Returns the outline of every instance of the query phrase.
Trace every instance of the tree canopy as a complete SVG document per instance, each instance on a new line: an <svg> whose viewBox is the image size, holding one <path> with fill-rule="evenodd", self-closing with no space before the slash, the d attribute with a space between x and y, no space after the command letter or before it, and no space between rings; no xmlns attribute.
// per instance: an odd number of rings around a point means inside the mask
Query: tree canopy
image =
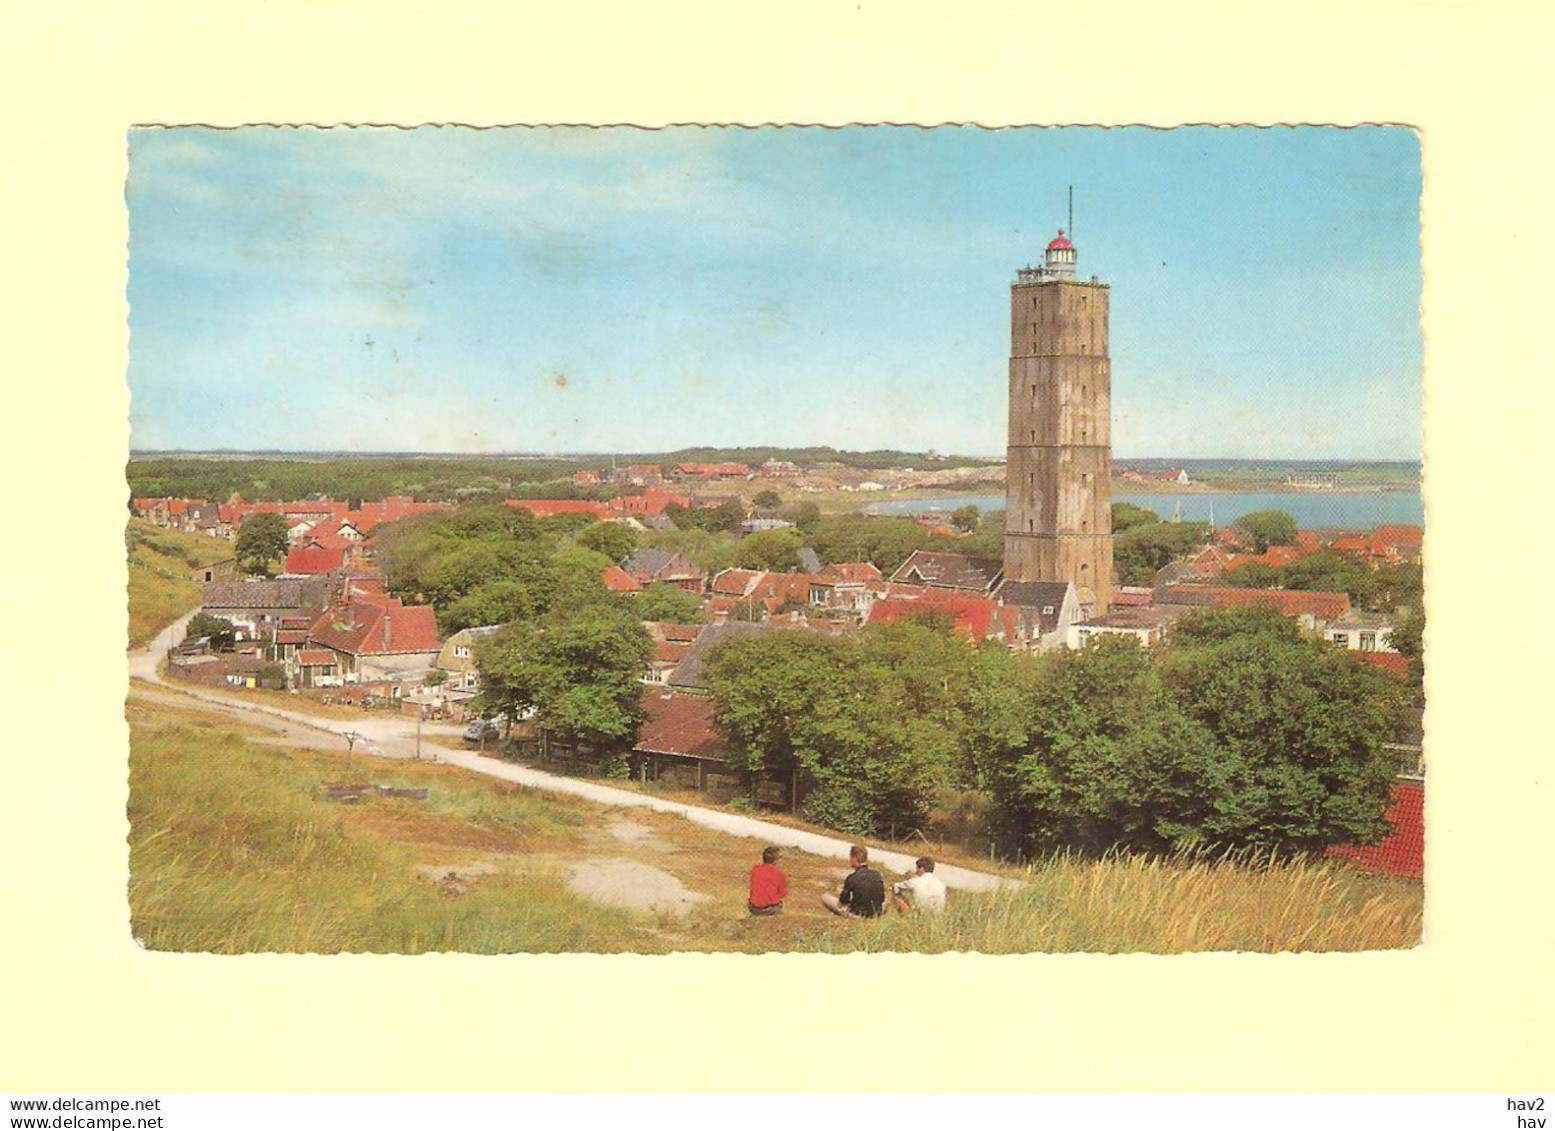
<svg viewBox="0 0 1555 1131"><path fill-rule="evenodd" d="M1111 507L1111 523L1113 532L1117 533L1138 526L1161 521L1158 513L1153 510L1125 502L1114 502Z"/></svg>
<svg viewBox="0 0 1555 1131"><path fill-rule="evenodd" d="M231 647L236 639L236 628L230 620L201 612L195 614L188 622L185 633L185 640L205 638L213 651L222 651Z"/></svg>
<svg viewBox="0 0 1555 1131"><path fill-rule="evenodd" d="M477 645L476 657L481 679L480 703L485 711L506 713L510 720L532 716L543 729L560 738L593 745L619 748L631 744L642 717L642 676L652 655L652 641L634 613L618 605L604 603L581 608L561 606L534 620L517 620Z"/></svg>
<svg viewBox="0 0 1555 1131"><path fill-rule="evenodd" d="M1288 545L1294 542L1298 529L1294 517L1287 512L1271 509L1252 512L1243 515L1234 522L1234 528L1249 540L1253 553L1262 553L1272 545Z"/></svg>
<svg viewBox="0 0 1555 1131"><path fill-rule="evenodd" d="M1139 521L1128 527L1114 537L1114 564L1123 585L1151 585L1157 572L1173 561L1207 544L1212 532L1207 523L1178 523Z"/></svg>
<svg viewBox="0 0 1555 1131"><path fill-rule="evenodd" d="M249 573L273 575L275 563L285 560L289 547L288 527L285 520L280 514L267 514L250 515L241 525L236 538L235 553L242 568Z"/></svg>
<svg viewBox="0 0 1555 1131"><path fill-rule="evenodd" d="M710 681L720 720L747 767L785 779L792 773L800 776L805 816L830 827L858 833L921 825L939 788L954 778L972 647L930 626L906 623L845 638L783 631L733 638L716 648L709 661Z"/></svg>
<svg viewBox="0 0 1555 1131"><path fill-rule="evenodd" d="M699 596L671 585L661 583L653 585L631 599L640 620L689 624L699 623L702 619L702 602Z"/></svg>
<svg viewBox="0 0 1555 1131"><path fill-rule="evenodd" d="M1154 852L1199 847L1242 847L1288 852L1314 851L1336 842L1373 840L1382 835L1393 765L1382 745L1392 731L1400 695L1389 677L1322 643L1301 637L1292 622L1264 610L1205 610L1180 620L1169 643L1147 652L1130 641L1105 637L1084 650L1045 656L1026 672L1013 665L994 672L983 699L1015 704L979 721L974 740L977 760L994 799L996 830L1007 846L1034 853L1067 846L1095 852L1118 846Z"/></svg>
<svg viewBox="0 0 1555 1131"><path fill-rule="evenodd" d="M804 546L804 537L795 529L780 528L753 533L740 540L735 550L734 561L736 566L742 568L783 572L797 569L799 565L798 551Z"/></svg>
<svg viewBox="0 0 1555 1131"><path fill-rule="evenodd" d="M439 629L445 635L467 627L535 619L560 605L580 607L609 601L599 576L610 563L607 557L574 543L524 510L480 503L395 524L380 535L379 559L390 591L410 603L429 603L437 610Z"/></svg>
<svg viewBox="0 0 1555 1131"><path fill-rule="evenodd" d="M622 522L597 522L582 529L576 537L579 545L601 554L612 563L619 563L631 556L638 546L637 532Z"/></svg>

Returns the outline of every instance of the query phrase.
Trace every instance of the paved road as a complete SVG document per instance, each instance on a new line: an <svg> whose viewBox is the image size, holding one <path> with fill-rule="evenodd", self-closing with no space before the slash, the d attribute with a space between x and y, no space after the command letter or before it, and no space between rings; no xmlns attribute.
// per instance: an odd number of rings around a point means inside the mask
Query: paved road
<svg viewBox="0 0 1555 1131"><path fill-rule="evenodd" d="M157 673L157 663L171 644L182 638L187 616L159 635L145 651L130 653L131 695L168 703L184 695L250 722L288 733L284 723L308 729L308 745L319 749L323 736L333 736L321 746L347 751L346 732L356 732L355 752L405 760L415 756L416 720L397 715L355 720L330 720L256 703L208 689L164 682ZM640 807L678 815L705 828L827 857L847 860L851 842L743 815L665 799L629 790L557 775L493 758L468 750L423 745L422 754L479 774L540 790L577 797L611 806ZM1016 885L1016 881L953 865L939 864L935 872L949 887L978 892ZM888 871L907 872L915 861L910 854L873 849L870 859ZM455 725L425 723L422 734L458 737L463 731ZM170 692L158 692L145 684L168 688Z"/></svg>

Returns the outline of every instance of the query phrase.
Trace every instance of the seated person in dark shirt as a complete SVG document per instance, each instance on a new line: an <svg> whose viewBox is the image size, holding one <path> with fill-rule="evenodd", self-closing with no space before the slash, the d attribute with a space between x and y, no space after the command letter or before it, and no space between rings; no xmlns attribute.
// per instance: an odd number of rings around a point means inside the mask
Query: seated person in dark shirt
<svg viewBox="0 0 1555 1131"><path fill-rule="evenodd" d="M852 918L871 918L882 914L885 899L884 882L879 873L867 866L868 854L866 847L855 845L850 850L850 860L854 869L847 877L838 896L825 895L821 897L824 906L836 915Z"/></svg>
<svg viewBox="0 0 1555 1131"><path fill-rule="evenodd" d="M781 851L776 847L768 847L763 850L762 861L751 869L749 886L748 907L751 915L781 915L786 894L786 879L776 865Z"/></svg>

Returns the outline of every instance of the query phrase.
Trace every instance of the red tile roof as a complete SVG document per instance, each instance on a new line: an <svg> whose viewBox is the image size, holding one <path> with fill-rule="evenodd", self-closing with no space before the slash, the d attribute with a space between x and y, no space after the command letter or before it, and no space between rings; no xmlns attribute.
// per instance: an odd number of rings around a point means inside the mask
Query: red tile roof
<svg viewBox="0 0 1555 1131"><path fill-rule="evenodd" d="M717 727L714 700L701 696L678 695L669 690L653 689L644 694L643 704L647 716L639 729L635 750L646 753L675 754L684 756L724 760L729 756L727 741Z"/></svg>
<svg viewBox="0 0 1555 1131"><path fill-rule="evenodd" d="M649 631L656 638L669 641L685 643L694 642L706 626L702 624L684 624L672 622L648 622Z"/></svg>
<svg viewBox="0 0 1555 1131"><path fill-rule="evenodd" d="M629 574L619 566L612 565L602 572L601 579L606 589L612 592L627 593L641 591L643 587Z"/></svg>
<svg viewBox="0 0 1555 1131"><path fill-rule="evenodd" d="M383 655L422 652L437 652L442 647L437 635L434 610L428 606L404 606L391 599L385 604L368 604L360 601L325 611L310 629L309 641L339 651L359 655Z"/></svg>
<svg viewBox="0 0 1555 1131"><path fill-rule="evenodd" d="M1122 587L1113 591L1111 603L1113 607L1149 607L1153 602L1153 593L1152 589L1126 587Z"/></svg>
<svg viewBox="0 0 1555 1131"><path fill-rule="evenodd" d="M336 655L327 649L301 649L298 654L298 662L303 666L322 666L336 663Z"/></svg>
<svg viewBox="0 0 1555 1131"><path fill-rule="evenodd" d="M620 514L649 516L661 514L667 506L673 503L685 508L690 508L690 500L685 496L659 489L646 489L641 494L622 496L612 500L609 506Z"/></svg>
<svg viewBox="0 0 1555 1131"><path fill-rule="evenodd" d="M866 623L870 625L889 625L906 618L931 615L937 612L948 612L955 620L954 632L972 639L983 639L995 634L997 604L993 600L976 597L933 593L914 600L888 598L875 601L870 608Z"/></svg>
<svg viewBox="0 0 1555 1131"><path fill-rule="evenodd" d="M672 663L678 663L685 658L691 647L691 643L664 640L654 641L653 652L653 660L657 662Z"/></svg>
<svg viewBox="0 0 1555 1131"><path fill-rule="evenodd" d="M1423 811L1424 785L1412 782L1396 782L1392 791L1392 803L1386 818L1393 829L1385 839L1375 846L1333 846L1327 850L1327 857L1349 860L1362 870L1415 879L1423 879L1424 828Z"/></svg>
<svg viewBox="0 0 1555 1131"><path fill-rule="evenodd" d="M1381 669L1401 680L1408 677L1409 663L1408 658L1398 653L1386 652L1364 652L1359 654L1363 661Z"/></svg>
<svg viewBox="0 0 1555 1131"><path fill-rule="evenodd" d="M821 578L848 582L879 583L884 580L881 571L870 562L837 563L824 567L820 574Z"/></svg>
<svg viewBox="0 0 1555 1131"><path fill-rule="evenodd" d="M526 509L537 518L545 518L565 514L590 514L600 518L611 517L612 511L606 504L587 500L518 500L510 499L504 501L504 505L517 509Z"/></svg>
<svg viewBox="0 0 1555 1131"><path fill-rule="evenodd" d="M312 575L329 573L341 569L343 561L343 550L319 547L293 550L288 553L285 563L284 572L291 574L301 574Z"/></svg>
<svg viewBox="0 0 1555 1131"><path fill-rule="evenodd" d="M1347 593L1218 588L1210 592L1210 605L1224 608L1242 608L1257 607L1270 608L1286 616L1308 615L1323 620L1333 620L1351 611Z"/></svg>
<svg viewBox="0 0 1555 1131"><path fill-rule="evenodd" d="M1403 549L1419 549L1423 544L1423 530L1419 527L1399 525L1380 526L1373 534L1372 539L1376 544Z"/></svg>
<svg viewBox="0 0 1555 1131"><path fill-rule="evenodd" d="M740 569L729 569L721 572L714 579L710 588L713 593L727 596L742 597L765 576L763 571Z"/></svg>

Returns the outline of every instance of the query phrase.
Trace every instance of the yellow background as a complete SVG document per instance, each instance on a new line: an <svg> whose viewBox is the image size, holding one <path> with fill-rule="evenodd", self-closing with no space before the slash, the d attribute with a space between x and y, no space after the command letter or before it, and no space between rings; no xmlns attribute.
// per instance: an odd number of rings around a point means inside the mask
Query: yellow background
<svg viewBox="0 0 1555 1131"><path fill-rule="evenodd" d="M1548 510L1530 497L1550 456L1544 341L1549 328L1551 20L1537 5L1455 3L1157 4L789 4L780 6L579 4L524 14L501 4L71 3L10 10L0 44L5 338L5 741L0 764L0 1092L708 1090L856 1088L861 1054L884 1089L1500 1091L1549 1087L1555 977L1555 812L1549 784ZM126 450L125 131L133 122L706 122L1410 122L1424 132L1431 701L1427 944L1413 952L1322 956L1050 957L209 957L143 953L126 933L123 462Z"/></svg>

